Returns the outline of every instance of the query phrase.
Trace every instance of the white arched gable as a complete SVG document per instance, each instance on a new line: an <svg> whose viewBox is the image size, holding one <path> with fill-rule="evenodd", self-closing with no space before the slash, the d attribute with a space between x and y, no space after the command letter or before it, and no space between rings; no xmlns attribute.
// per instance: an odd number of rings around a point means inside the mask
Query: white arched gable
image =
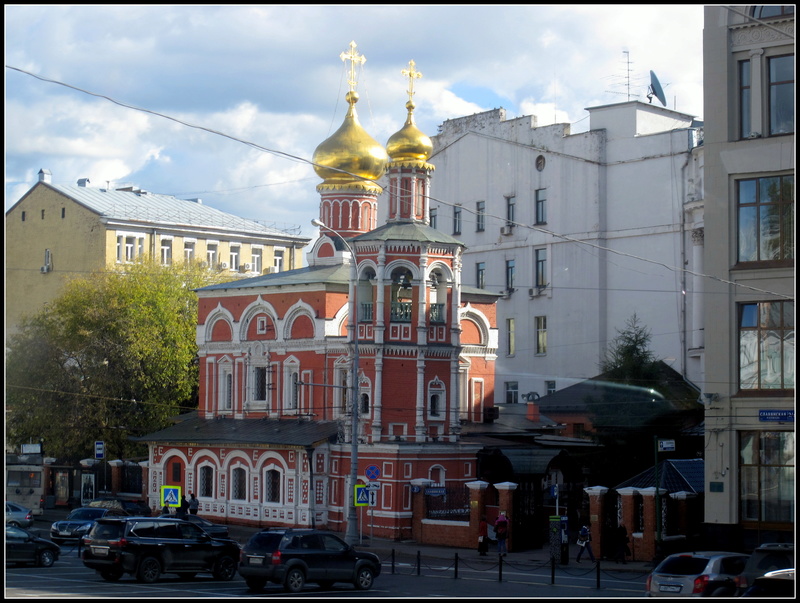
<svg viewBox="0 0 800 603"><path fill-rule="evenodd" d="M212 338L213 328L218 321L223 320L227 322L231 330L232 337L236 342L238 339L238 334L235 328L236 321L232 313L221 305L221 303L208 314L205 322L205 326L203 338L203 342L211 342Z"/></svg>
<svg viewBox="0 0 800 603"><path fill-rule="evenodd" d="M491 329L490 322L484 313L469 305L459 309L459 323L463 320L470 320L477 325L481 335L481 345L491 345L490 337Z"/></svg>
<svg viewBox="0 0 800 603"><path fill-rule="evenodd" d="M289 308L284 317L282 327L279 331L280 339L287 341L291 339L291 330L294 322L300 315L305 315L310 318L315 329L315 339L316 337L316 324L315 313L311 305L302 300L298 300L293 306Z"/></svg>
<svg viewBox="0 0 800 603"><path fill-rule="evenodd" d="M193 452L191 461L187 463L187 469L195 471L201 466L210 464L211 465L218 469L221 465L221 463L218 455L214 450L207 448L201 448Z"/></svg>
<svg viewBox="0 0 800 603"><path fill-rule="evenodd" d="M260 295L256 300L249 305L242 313L240 320L239 334L238 335L240 341L245 341L248 328L250 323L255 316L259 314L267 314L277 327L278 321L278 314L273 305L262 299Z"/></svg>
<svg viewBox="0 0 800 603"><path fill-rule="evenodd" d="M367 259L362 261L358 265L358 280L361 280L364 275L365 271L371 270L376 276L378 273L378 267L374 260Z"/></svg>
<svg viewBox="0 0 800 603"><path fill-rule="evenodd" d="M238 464L243 464L249 472L252 468L252 465L249 456L242 451L233 450L231 451L226 451L226 455L222 465L222 470L227 471L234 466Z"/></svg>
<svg viewBox="0 0 800 603"><path fill-rule="evenodd" d="M260 474L266 469L275 468L284 473L288 472L289 468L284 457L283 456L272 451L265 451L259 458L255 467L256 471Z"/></svg>
<svg viewBox="0 0 800 603"><path fill-rule="evenodd" d="M391 281L391 276L394 271L399 268L403 268L407 269L411 272L413 280L419 280L420 276L419 268L420 267L408 260L398 259L387 264L384 270L385 278Z"/></svg>
<svg viewBox="0 0 800 603"><path fill-rule="evenodd" d="M426 269L425 280L430 281L431 274L435 271L439 271L444 275L445 279L448 283L452 283L454 280L454 275L451 267L447 264L438 260L431 263Z"/></svg>

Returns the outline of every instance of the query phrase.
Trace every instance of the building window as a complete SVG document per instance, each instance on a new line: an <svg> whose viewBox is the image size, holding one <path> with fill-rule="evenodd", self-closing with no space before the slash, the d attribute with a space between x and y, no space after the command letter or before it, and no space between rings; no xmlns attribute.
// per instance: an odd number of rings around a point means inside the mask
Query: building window
<svg viewBox="0 0 800 603"><path fill-rule="evenodd" d="M436 208L429 208L429 223L430 227L436 229L437 225L438 209Z"/></svg>
<svg viewBox="0 0 800 603"><path fill-rule="evenodd" d="M187 241L188 242L184 242L184 258L185 262L190 263L194 261L195 255L195 243Z"/></svg>
<svg viewBox="0 0 800 603"><path fill-rule="evenodd" d="M199 487L199 496L207 498L213 498L214 494L214 469L210 466L204 466L200 468Z"/></svg>
<svg viewBox="0 0 800 603"><path fill-rule="evenodd" d="M552 394L556 392L556 381L552 380L547 380L546 382L545 380L546 395L548 395Z"/></svg>
<svg viewBox="0 0 800 603"><path fill-rule="evenodd" d="M740 304L739 331L739 386L741 390L789 390L795 387L794 371L795 359L794 301L776 301L768 302Z"/></svg>
<svg viewBox="0 0 800 603"><path fill-rule="evenodd" d="M774 5L770 6L758 6L751 9L753 16L758 19L764 19L788 16L793 16L795 11L793 5L779 5L777 6Z"/></svg>
<svg viewBox="0 0 800 603"><path fill-rule="evenodd" d="M161 242L160 252L161 262L162 265L170 265L172 262L172 239L162 239Z"/></svg>
<svg viewBox="0 0 800 603"><path fill-rule="evenodd" d="M794 175L785 175L750 179L737 181L738 219L738 262L748 262L783 260L790 260L794 258Z"/></svg>
<svg viewBox="0 0 800 603"><path fill-rule="evenodd" d="M231 498L235 500L247 500L247 478L245 468L237 467L233 469L231 480Z"/></svg>
<svg viewBox="0 0 800 603"><path fill-rule="evenodd" d="M535 192L535 224L547 224L547 197L546 195L547 189L537 189Z"/></svg>
<svg viewBox="0 0 800 603"><path fill-rule="evenodd" d="M535 353L541 355L546 353L547 345L547 333L546 316L536 316L535 319L536 336L535 349Z"/></svg>
<svg viewBox="0 0 800 603"><path fill-rule="evenodd" d="M211 269L215 268L217 264L217 244L208 244L206 254L208 267Z"/></svg>
<svg viewBox="0 0 800 603"><path fill-rule="evenodd" d="M440 413L440 400L438 394L432 394L430 397L430 407L429 411L431 416L438 416Z"/></svg>
<svg viewBox="0 0 800 603"><path fill-rule="evenodd" d="M514 381L515 382L505 382L505 402L508 404L513 404L518 403L518 382Z"/></svg>
<svg viewBox="0 0 800 603"><path fill-rule="evenodd" d="M476 232L481 232L485 230L485 201L478 201L476 204Z"/></svg>
<svg viewBox="0 0 800 603"><path fill-rule="evenodd" d="M26 213L27 212L23 211L21 213L21 220L23 223L26 219Z"/></svg>
<svg viewBox="0 0 800 603"><path fill-rule="evenodd" d="M485 289L485 262L477 262L476 265L476 287L481 289Z"/></svg>
<svg viewBox="0 0 800 603"><path fill-rule="evenodd" d="M362 393L359 400L360 414L364 415L368 415L370 411L369 393Z"/></svg>
<svg viewBox="0 0 800 603"><path fill-rule="evenodd" d="M171 478L173 484L178 484L182 482L182 466L180 462L171 462Z"/></svg>
<svg viewBox="0 0 800 603"><path fill-rule="evenodd" d="M739 440L740 472L740 517L742 522L761 522L793 524L795 504L795 433L788 431L741 431Z"/></svg>
<svg viewBox="0 0 800 603"><path fill-rule="evenodd" d="M251 269L254 272L261 274L263 268L262 253L262 249L258 248L253 248L251 254L251 260L252 264Z"/></svg>
<svg viewBox="0 0 800 603"><path fill-rule="evenodd" d="M515 260L506 260L506 268L505 272L506 278L506 291L510 293L514 291L515 275Z"/></svg>
<svg viewBox="0 0 800 603"><path fill-rule="evenodd" d="M547 273L547 249L541 248L543 249L535 249L534 253L535 255L535 285L537 289L542 289L546 288L548 284Z"/></svg>
<svg viewBox="0 0 800 603"><path fill-rule="evenodd" d="M461 235L461 229L462 211L460 206L454 207L453 220L453 235Z"/></svg>
<svg viewBox="0 0 800 603"><path fill-rule="evenodd" d="M506 216L507 226L513 228L516 222L516 201L514 196L506 197Z"/></svg>
<svg viewBox="0 0 800 603"><path fill-rule="evenodd" d="M739 92L740 130L740 138L748 138L752 130L751 129L751 69L749 60L739 61Z"/></svg>
<svg viewBox="0 0 800 603"><path fill-rule="evenodd" d="M280 272L283 270L284 258L284 250L274 250L273 261L274 272Z"/></svg>
<svg viewBox="0 0 800 603"><path fill-rule="evenodd" d="M279 471L274 469L270 469L265 472L265 501L272 503L281 503L281 475Z"/></svg>
<svg viewBox="0 0 800 603"><path fill-rule="evenodd" d="M229 259L230 257L229 268L232 270L239 270L240 264L240 248L237 244L237 246L230 246Z"/></svg>
<svg viewBox="0 0 800 603"><path fill-rule="evenodd" d="M269 378L270 372L268 367L263 366L255 366L253 372L254 378L253 399L257 401L267 401L267 393L269 389Z"/></svg>
<svg viewBox="0 0 800 603"><path fill-rule="evenodd" d="M771 135L794 133L794 55L769 58L769 119Z"/></svg>
<svg viewBox="0 0 800 603"><path fill-rule="evenodd" d="M506 318L507 342L507 355L512 357L515 353L515 318Z"/></svg>

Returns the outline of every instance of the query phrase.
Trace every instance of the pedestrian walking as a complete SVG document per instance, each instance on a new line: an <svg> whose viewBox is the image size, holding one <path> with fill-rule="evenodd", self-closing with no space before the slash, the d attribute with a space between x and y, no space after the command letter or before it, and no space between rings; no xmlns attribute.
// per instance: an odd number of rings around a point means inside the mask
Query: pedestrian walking
<svg viewBox="0 0 800 603"><path fill-rule="evenodd" d="M171 515L171 511L169 506L170 505L166 504L162 507L161 514L163 516L167 516Z"/></svg>
<svg viewBox="0 0 800 603"><path fill-rule="evenodd" d="M194 515L198 515L199 505L199 500L195 497L194 493L190 493L189 510L190 514Z"/></svg>
<svg viewBox="0 0 800 603"><path fill-rule="evenodd" d="M616 550L614 559L617 564L621 560L623 564L626 564L626 559L631 553L628 545L629 541L627 529L623 522L616 528Z"/></svg>
<svg viewBox="0 0 800 603"><path fill-rule="evenodd" d="M488 535L488 525L485 514L481 518L479 525L478 544L478 551L480 556L486 556L488 551L488 546L489 542Z"/></svg>
<svg viewBox="0 0 800 603"><path fill-rule="evenodd" d="M497 540L498 554L502 556L507 556L507 542L509 526L508 518L506 516L504 512L501 512L496 521L494 527Z"/></svg>
<svg viewBox="0 0 800 603"><path fill-rule="evenodd" d="M181 501L180 506L177 512L177 516L182 519L186 518L189 507L189 503L184 495Z"/></svg>
<svg viewBox="0 0 800 603"><path fill-rule="evenodd" d="M579 549L576 561L579 564L584 551L587 552L591 561L595 563L595 558L592 550L591 543L592 540L590 531L588 526L584 525L580 529L577 542Z"/></svg>

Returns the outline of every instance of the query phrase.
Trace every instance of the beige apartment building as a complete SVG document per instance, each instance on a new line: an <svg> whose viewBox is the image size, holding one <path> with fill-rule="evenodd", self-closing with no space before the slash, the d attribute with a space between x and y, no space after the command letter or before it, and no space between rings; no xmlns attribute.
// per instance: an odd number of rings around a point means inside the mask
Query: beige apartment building
<svg viewBox="0 0 800 603"><path fill-rule="evenodd" d="M88 179L81 179L74 185L53 184L50 171L43 169L39 173L39 180L6 214L5 232L6 236L6 332L14 331L23 316L37 311L48 301L56 297L66 280L111 265L137 261L146 256L158 258L165 265L179 261L201 261L211 270L229 272L232 278L241 278L302 267L302 249L310 240L298 234L232 215L203 204L199 199L189 200L153 193L131 186L112 189L90 187Z"/></svg>
<svg viewBox="0 0 800 603"><path fill-rule="evenodd" d="M706 6L704 24L704 92L705 96L704 183L705 360L705 520L711 542L720 550L743 548L747 551L764 542L793 542L795 509L795 194L794 74L795 70L794 5L780 6Z"/></svg>

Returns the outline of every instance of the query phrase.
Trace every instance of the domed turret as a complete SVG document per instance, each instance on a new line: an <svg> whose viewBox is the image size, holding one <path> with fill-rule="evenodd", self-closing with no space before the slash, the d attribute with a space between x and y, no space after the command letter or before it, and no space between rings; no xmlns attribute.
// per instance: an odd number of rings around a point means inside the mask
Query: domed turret
<svg viewBox="0 0 800 603"><path fill-rule="evenodd" d="M414 102L410 100L405 104L408 111L407 119L402 129L390 137L387 143L387 152L390 158L394 161L400 161L413 160L425 162L430 156L433 149L433 145L431 139L420 130L417 127L414 122L413 111L415 107Z"/></svg>
<svg viewBox="0 0 800 603"><path fill-rule="evenodd" d="M339 186L362 183L369 186L369 180L376 180L383 175L388 158L385 148L368 134L359 123L355 109L359 96L354 90L347 93L346 99L350 106L344 122L334 134L318 146L313 155L314 169L318 176L323 179L323 184Z"/></svg>

